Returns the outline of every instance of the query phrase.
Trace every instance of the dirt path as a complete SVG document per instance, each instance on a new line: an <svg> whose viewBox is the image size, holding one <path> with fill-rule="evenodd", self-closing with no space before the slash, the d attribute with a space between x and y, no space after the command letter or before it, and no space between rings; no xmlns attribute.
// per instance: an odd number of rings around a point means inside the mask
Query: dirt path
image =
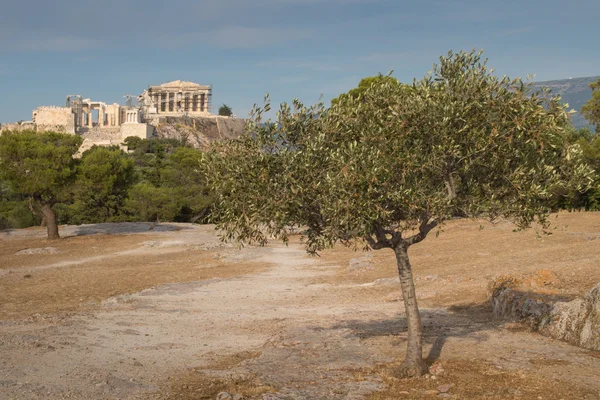
<svg viewBox="0 0 600 400"><path fill-rule="evenodd" d="M396 381L388 372L403 354L406 328L395 278L384 253L366 257L340 249L324 253L322 258L309 258L299 244L239 250L221 246L209 228L176 226L171 231L150 232L148 227L117 232L123 235L78 236L60 242L57 255L30 255L28 263L14 254L28 244L44 248L48 245L33 231L4 237L1 250L2 269L12 271L0 277L7 291L26 292L32 281L47 279L46 290L78 274L89 292L98 275L96 302L80 309L71 301L59 300L61 293L55 292L52 297L61 306L43 314L31 313L43 306L16 294L3 301L21 301L17 308L4 304L6 318L0 322L0 399L214 399L220 391L262 399L468 398L521 399L600 399L600 355L527 332L522 326L492 320L484 301L486 282L492 270L462 264L459 247L450 257L442 239L418 250L414 256L426 335L426 352L439 373L412 381ZM498 226L476 239L477 223L459 223L448 227L448 233L461 233L466 249L472 248L471 240L478 242L477 252L494 255L489 263L511 262L520 271L514 260L550 252L567 237L574 250L568 262L584 269L590 282L596 277L600 251L588 236L600 231L600 214L585 214L585 218L575 218L568 229L542 244L534 242L525 250L500 255L509 227ZM574 291L581 279L561 271L563 258L539 263L555 267L567 291ZM445 254L447 262L443 270L422 262ZM102 255L81 248L83 243L102 246ZM123 282L110 289L102 289L109 280ZM23 278L24 271L34 271L31 278ZM33 310L20 315L17 311L22 308ZM527 241L517 236L505 240ZM111 297L111 289L120 294Z"/></svg>

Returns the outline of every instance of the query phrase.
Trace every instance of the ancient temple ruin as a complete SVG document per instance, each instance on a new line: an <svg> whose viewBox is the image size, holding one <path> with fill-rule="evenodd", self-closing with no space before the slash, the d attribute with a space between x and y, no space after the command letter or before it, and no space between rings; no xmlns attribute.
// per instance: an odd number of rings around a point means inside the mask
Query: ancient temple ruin
<svg viewBox="0 0 600 400"><path fill-rule="evenodd" d="M212 116L211 107L212 87L184 81L177 80L154 86L150 86L137 97L137 104L134 104L135 96L128 95L125 106L117 103L110 104L77 95L66 95L65 107L53 106L42 106L32 111L32 120L19 124L9 124L1 129L19 130L33 129L39 132L53 131L100 137L125 138L131 136L146 138L151 136L159 117Z"/></svg>
<svg viewBox="0 0 600 400"><path fill-rule="evenodd" d="M211 115L211 106L212 88L209 86L204 86L191 82L177 80L156 86L151 86L137 98L143 110L144 114L154 114L174 116L181 115Z"/></svg>

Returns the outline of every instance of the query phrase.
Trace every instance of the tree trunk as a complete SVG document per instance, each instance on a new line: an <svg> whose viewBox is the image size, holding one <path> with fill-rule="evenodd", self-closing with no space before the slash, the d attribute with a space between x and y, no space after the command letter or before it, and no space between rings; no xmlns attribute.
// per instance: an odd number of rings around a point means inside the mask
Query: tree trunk
<svg viewBox="0 0 600 400"><path fill-rule="evenodd" d="M42 204L41 208L44 218L46 222L47 232L47 236L49 240L54 240L60 238L58 230L58 226L56 222L56 215L51 205L47 204Z"/></svg>
<svg viewBox="0 0 600 400"><path fill-rule="evenodd" d="M406 314L408 329L407 351L405 360L400 366L399 374L403 377L413 377L420 376L427 372L427 367L422 356L422 327L420 315L416 297L411 267L407 251L409 247L405 244L401 243L394 249L396 256L397 264Z"/></svg>

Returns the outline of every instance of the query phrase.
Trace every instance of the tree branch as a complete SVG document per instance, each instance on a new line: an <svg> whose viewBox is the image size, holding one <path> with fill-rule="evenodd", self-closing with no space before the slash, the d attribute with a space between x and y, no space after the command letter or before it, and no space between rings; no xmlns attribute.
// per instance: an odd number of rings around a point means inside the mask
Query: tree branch
<svg viewBox="0 0 600 400"><path fill-rule="evenodd" d="M457 197L455 184L454 179L452 176L452 173L448 172L450 173L446 173L444 180L445 185L448 192L448 196L450 200L454 200Z"/></svg>
<svg viewBox="0 0 600 400"><path fill-rule="evenodd" d="M392 248L393 246L392 242L387 238L387 234L391 234L394 238L394 232L386 230L381 225L377 224L373 226L372 235L368 235L364 238L373 250L378 250L384 248ZM372 236L373 234L377 240L375 241Z"/></svg>
<svg viewBox="0 0 600 400"><path fill-rule="evenodd" d="M419 228L419 233L416 234L403 241L409 246L418 243L425 239L429 232L438 225L438 222L434 220L430 222L428 215L424 215L421 220L421 224Z"/></svg>
<svg viewBox="0 0 600 400"><path fill-rule="evenodd" d="M364 238L372 249L374 250L378 250L386 247L388 247L378 241L376 241L369 235Z"/></svg>

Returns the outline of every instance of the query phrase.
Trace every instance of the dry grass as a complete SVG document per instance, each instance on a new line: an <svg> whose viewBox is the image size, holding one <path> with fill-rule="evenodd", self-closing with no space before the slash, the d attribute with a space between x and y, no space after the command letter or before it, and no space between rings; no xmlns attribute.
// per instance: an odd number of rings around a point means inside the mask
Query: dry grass
<svg viewBox="0 0 600 400"><path fill-rule="evenodd" d="M418 294L421 298L421 306L444 307L454 305L485 302L488 282L498 275L511 275L532 274L540 270L552 276L551 286L561 294L571 296L584 294L600 281L600 212L574 213L561 212L553 220L556 227L550 236L537 237L534 230L512 232L514 227L508 223L491 224L483 221L457 220L449 222L438 237L431 235L426 240L410 248L410 254ZM313 283L326 283L334 285L363 284L381 279L398 278L394 253L388 249L371 252L373 268L349 272L347 266L351 259L365 256L360 252L354 252L341 246L321 253L321 260L331 265L339 265L337 275L316 277ZM367 290L375 295L390 291L389 287L375 286ZM455 295L457 283L461 288L460 296ZM395 296L400 296L399 287Z"/></svg>
<svg viewBox="0 0 600 400"><path fill-rule="evenodd" d="M388 386L387 390L375 393L370 396L369 400L416 399L426 399L439 398L440 389L444 390L451 387L446 391L448 398L459 399L498 399L545 400L596 399L597 394L584 388L578 387L558 379L547 379L528 371L509 371L487 363L476 360L458 359L450 359L442 362L444 370L443 374L435 376L435 380L428 376L415 379L398 379L394 377L395 369L399 363L380 365L373 369L384 381Z"/></svg>
<svg viewBox="0 0 600 400"><path fill-rule="evenodd" d="M91 310L98 306L101 301L113 296L134 293L160 284L196 281L217 278L229 278L262 271L268 267L264 264L247 262L228 264L220 260L216 250L209 251L182 249L172 252L108 258L65 267L28 271L38 265L72 261L81 258L108 255L112 253L139 248L144 241L157 236L133 235L100 235L73 237L56 241L23 239L3 242L0 251L1 269L11 269L11 273L0 277L0 319L22 319L38 313L42 314ZM20 250L27 248L42 248L51 246L58 249L58 254L42 255L14 255Z"/></svg>

